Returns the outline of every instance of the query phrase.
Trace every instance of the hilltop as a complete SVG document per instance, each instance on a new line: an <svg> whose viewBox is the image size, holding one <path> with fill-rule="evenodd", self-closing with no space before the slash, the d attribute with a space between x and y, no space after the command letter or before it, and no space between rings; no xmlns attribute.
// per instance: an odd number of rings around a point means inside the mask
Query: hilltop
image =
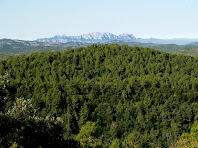
<svg viewBox="0 0 198 148"><path fill-rule="evenodd" d="M124 45L120 46L115 44L109 45L92 45L86 48L80 48L63 52L56 51L40 52L34 53L28 56L22 56L0 62L0 75L4 75L0 87L0 97L6 99L1 99L1 112L6 114L0 115L1 123L0 127L2 132L0 139L1 144L7 144L8 148L15 140L18 145L27 147L29 145L37 147L50 147L50 144L54 146L69 146L77 147L78 144L85 147L134 147L170 147L175 144L182 133L189 132L193 124L198 118L198 101L197 103L198 91L198 58L188 56L176 55L141 47L132 47ZM26 103L28 107L24 108L20 110L20 104ZM22 98L15 101L16 96ZM44 140L40 140L44 135Z"/></svg>

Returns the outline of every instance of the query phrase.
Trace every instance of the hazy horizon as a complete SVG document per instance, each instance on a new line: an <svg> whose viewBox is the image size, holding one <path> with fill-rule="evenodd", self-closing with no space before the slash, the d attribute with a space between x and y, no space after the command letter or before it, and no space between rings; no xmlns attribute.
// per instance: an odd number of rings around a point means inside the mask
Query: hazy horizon
<svg viewBox="0 0 198 148"><path fill-rule="evenodd" d="M41 37L33 39L26 39L12 38L0 38L1 39L6 39L19 40L34 41L40 38L51 38L57 35L64 36L62 35L71 36L77 36L89 34L90 33L84 33L86 34L72 35L60 34L52 35L54 36L49 36ZM193 39L191 40L196 39L198 39L198 37L196 38L188 38L180 37L176 38L178 37L174 38L160 38L150 37L146 38L142 37L138 37L133 34L136 38L147 39L152 39L150 38L155 39L169 40L178 39L191 39L189 40ZM99 32L102 33L110 33L118 36L119 35L124 33L117 34L109 32ZM94 32L89 32L92 33L96 33Z"/></svg>
<svg viewBox="0 0 198 148"><path fill-rule="evenodd" d="M44 0L40 1L36 0L28 0L30 1L21 0L17 1L13 0L0 0L0 19L2 20L0 24L1 31L0 32L0 39L6 38L10 39L33 40L40 38L45 38L52 37L56 35L78 36L79 35L95 32L108 32L117 35L124 33L132 34L137 38L142 38L146 39L149 38L168 39L181 38L198 39L198 28L197 30L198 21L195 17L198 13L198 0L166 0L161 1L153 0L148 1L144 0L134 1L136 0L125 0L121 1L117 0L111 0L107 1L103 0L99 1L83 0L85 1L76 0L72 1L66 0L59 0L55 1L51 0Z"/></svg>

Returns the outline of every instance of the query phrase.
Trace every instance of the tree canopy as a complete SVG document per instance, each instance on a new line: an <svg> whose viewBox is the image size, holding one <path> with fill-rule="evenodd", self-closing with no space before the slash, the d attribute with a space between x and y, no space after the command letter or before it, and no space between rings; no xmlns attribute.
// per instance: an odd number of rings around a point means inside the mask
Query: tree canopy
<svg viewBox="0 0 198 148"><path fill-rule="evenodd" d="M64 121L60 125L59 136L68 142L79 142L81 146L88 147L113 147L117 146L122 147L169 147L177 142L179 136L183 133L189 132L194 122L198 120L198 104L197 100L198 96L198 58L188 56L176 55L140 47L132 47L124 45L120 46L116 44L110 45L92 45L86 48L80 48L73 50L68 50L62 53L58 51L52 52L37 52L27 56L20 56L0 62L0 75L4 76L7 71L9 81L5 83L5 89L2 84L0 88L1 93L0 96L1 112L5 113L12 110L14 105L16 105L15 98L31 99L32 103L32 107L36 110L35 116L45 119L47 116ZM0 134L0 139L5 138L5 135ZM12 116L6 115L8 117L14 120ZM17 122L23 123L19 118ZM0 117L5 120L5 115ZM36 131L31 131L33 135Z"/></svg>

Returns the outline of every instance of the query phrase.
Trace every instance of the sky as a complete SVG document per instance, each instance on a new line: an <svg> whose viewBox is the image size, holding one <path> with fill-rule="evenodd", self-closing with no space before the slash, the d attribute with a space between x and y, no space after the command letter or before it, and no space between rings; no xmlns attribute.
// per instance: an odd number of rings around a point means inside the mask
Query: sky
<svg viewBox="0 0 198 148"><path fill-rule="evenodd" d="M132 34L138 38L159 38L163 39L174 38L198 38L198 0L0 0L0 39L4 38L30 40L35 40L39 38L52 37L55 35L64 35L72 36L96 32L109 32L118 35L124 33Z"/></svg>

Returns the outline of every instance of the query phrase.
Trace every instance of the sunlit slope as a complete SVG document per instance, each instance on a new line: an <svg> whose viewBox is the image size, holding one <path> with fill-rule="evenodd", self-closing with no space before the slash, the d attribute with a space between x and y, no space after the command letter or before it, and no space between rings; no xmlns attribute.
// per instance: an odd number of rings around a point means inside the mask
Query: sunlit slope
<svg viewBox="0 0 198 148"><path fill-rule="evenodd" d="M117 144L123 147L131 147L135 145L138 147L169 147L176 142L181 134L190 130L191 126L198 118L198 104L197 100L198 94L198 58L187 56L175 55L146 48L114 45L93 45L86 48L80 48L73 50L69 50L62 53L58 52L40 52L34 53L29 56L22 56L0 62L0 74L2 75L7 71L9 74L9 81L6 93L7 101L4 105L4 110L13 104L15 97L23 97L27 99L32 99L33 105L37 111L37 116L46 117L46 116L59 117L64 121L62 124L64 134L64 138L76 140L83 146L97 147L96 146L106 147Z"/></svg>

